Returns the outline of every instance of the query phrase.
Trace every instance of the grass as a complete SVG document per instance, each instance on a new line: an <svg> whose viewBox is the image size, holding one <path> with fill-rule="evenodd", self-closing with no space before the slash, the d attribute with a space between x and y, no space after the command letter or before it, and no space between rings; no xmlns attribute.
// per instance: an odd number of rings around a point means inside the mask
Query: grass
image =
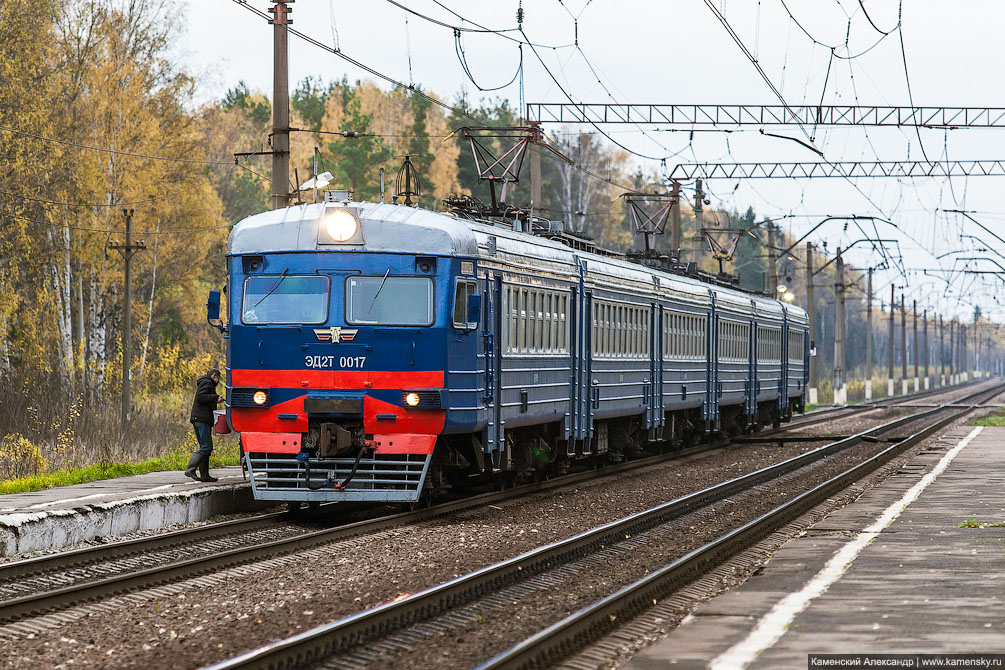
<svg viewBox="0 0 1005 670"><path fill-rule="evenodd" d="M992 413L986 416L976 419L971 425L990 427L1005 427L1005 408L998 408Z"/></svg>
<svg viewBox="0 0 1005 670"><path fill-rule="evenodd" d="M996 523L980 522L970 517L968 517L965 521L957 526L957 528L990 528L1005 527L1005 521L995 522Z"/></svg>
<svg viewBox="0 0 1005 670"><path fill-rule="evenodd" d="M192 453L186 449L181 447L162 456L148 459L136 463L120 462L101 463L70 470L44 473L0 482L0 494L6 494L36 491L59 486L64 486L159 471L184 470ZM236 439L222 439L215 435L214 448L210 463L211 467L220 467L239 464L239 451Z"/></svg>

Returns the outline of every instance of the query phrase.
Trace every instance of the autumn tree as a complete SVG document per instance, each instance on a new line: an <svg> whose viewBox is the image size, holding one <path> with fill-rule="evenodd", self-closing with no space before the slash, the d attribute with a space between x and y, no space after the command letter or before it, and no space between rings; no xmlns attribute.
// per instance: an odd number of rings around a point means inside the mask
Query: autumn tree
<svg viewBox="0 0 1005 670"><path fill-rule="evenodd" d="M179 347L190 360L220 351L220 341L206 332L200 312L206 283L222 284L222 256L227 229L212 182L213 171L221 167L206 160L204 145L192 107L193 79L168 59L168 51L177 39L176 4L169 0L34 2L9 1L0 6L0 126L12 132L0 131L0 175L4 185L0 208L0 328L2 363L18 374L0 374L5 411L0 412L0 430L7 432L10 421L37 430L40 440L69 431L80 436L82 424L118 423L114 399L123 375L120 342L128 336L137 352L130 375L140 396L145 370L168 348ZM148 247L134 261L132 332L122 333L122 264L107 243L121 238L124 208L135 209L135 238L145 239ZM176 379L170 389L188 380Z"/></svg>

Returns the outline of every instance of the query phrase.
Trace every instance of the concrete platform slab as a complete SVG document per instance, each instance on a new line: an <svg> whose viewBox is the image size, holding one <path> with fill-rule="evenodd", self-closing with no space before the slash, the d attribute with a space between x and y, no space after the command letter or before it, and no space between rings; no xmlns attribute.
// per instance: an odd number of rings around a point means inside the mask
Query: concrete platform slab
<svg viewBox="0 0 1005 670"><path fill-rule="evenodd" d="M37 491L0 496L0 556L8 557L35 552L57 551L66 547L101 538L116 537L139 531L204 520L216 515L261 510L273 504L253 501L249 484L243 478L240 467L235 466L211 470L220 481L216 483L196 483L177 471L150 473Z"/></svg>
<svg viewBox="0 0 1005 670"><path fill-rule="evenodd" d="M900 472L777 551L767 564L739 587L702 605L666 638L620 667L638 670L665 668L805 668L810 653L1005 653L1005 527L959 528L967 519L986 524L1005 522L1005 428L985 428L966 439L972 427L960 427L945 435L935 447L918 455ZM904 495L939 466L945 468L912 501ZM862 532L890 509L899 509L899 516L867 533ZM857 541L861 551L835 568L832 559L840 551L847 553ZM831 582L818 582L829 560L834 574ZM951 448L964 443L950 462L939 465ZM804 590L812 581L818 587L813 593Z"/></svg>

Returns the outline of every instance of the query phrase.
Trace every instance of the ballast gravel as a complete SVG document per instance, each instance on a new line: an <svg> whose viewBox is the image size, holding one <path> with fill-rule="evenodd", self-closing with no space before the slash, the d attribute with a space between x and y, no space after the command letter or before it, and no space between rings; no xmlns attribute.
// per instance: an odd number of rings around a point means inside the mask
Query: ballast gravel
<svg viewBox="0 0 1005 670"><path fill-rule="evenodd" d="M206 588L193 583L176 594L91 613L54 630L13 635L11 627L2 627L5 667L60 668L197 668L436 584L484 566L816 448L818 444L788 444L784 446L749 444L718 450L569 489L533 494L508 502L467 511L441 519L328 546L284 561L282 567L268 571L228 570ZM498 638L500 650L513 642L517 636L537 629L611 587L621 571L612 568L577 579L566 594L553 594L543 612L516 612L483 621L478 627ZM721 522L728 522L735 510L669 531L661 544L667 548L664 557L713 536ZM486 638L471 632L471 645L460 639L442 641L462 656L432 658L422 654L409 657L416 667L438 667L460 663L465 650ZM624 565L626 574L656 567L653 555L643 559L641 553Z"/></svg>

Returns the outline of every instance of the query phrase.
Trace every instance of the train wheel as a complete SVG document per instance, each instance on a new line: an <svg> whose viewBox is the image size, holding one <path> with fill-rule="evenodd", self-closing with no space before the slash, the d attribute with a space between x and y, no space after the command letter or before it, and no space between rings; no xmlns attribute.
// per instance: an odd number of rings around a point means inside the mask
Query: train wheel
<svg viewBox="0 0 1005 670"><path fill-rule="evenodd" d="M418 501L408 504L409 511L417 511L431 507L433 503L433 496L429 490L425 490L420 493Z"/></svg>
<svg viewBox="0 0 1005 670"><path fill-rule="evenodd" d="M508 471L501 471L493 474L493 488L498 491L507 490L514 487L516 478L515 473Z"/></svg>

